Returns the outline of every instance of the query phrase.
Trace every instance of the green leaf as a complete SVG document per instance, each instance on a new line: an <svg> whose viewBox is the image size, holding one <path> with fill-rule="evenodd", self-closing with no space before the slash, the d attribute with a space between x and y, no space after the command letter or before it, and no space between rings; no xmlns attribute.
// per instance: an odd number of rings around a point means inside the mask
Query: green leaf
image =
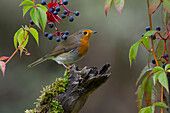
<svg viewBox="0 0 170 113"><path fill-rule="evenodd" d="M25 0L22 2L21 3L19 6L26 5L30 4L29 5L31 4L34 5L34 2L30 0Z"/></svg>
<svg viewBox="0 0 170 113"><path fill-rule="evenodd" d="M164 0L163 3L163 7L169 14L170 12L170 0Z"/></svg>
<svg viewBox="0 0 170 113"><path fill-rule="evenodd" d="M44 32L45 28L47 21L47 15L45 10L40 7L37 7L39 16L39 20L43 30Z"/></svg>
<svg viewBox="0 0 170 113"><path fill-rule="evenodd" d="M148 37L155 34L157 31L151 30L152 31L148 31L143 35L146 37Z"/></svg>
<svg viewBox="0 0 170 113"><path fill-rule="evenodd" d="M39 16L37 11L35 7L33 7L30 13L31 18L36 25L40 28L39 23Z"/></svg>
<svg viewBox="0 0 170 113"><path fill-rule="evenodd" d="M149 48L150 43L149 38L150 37L144 36L142 37L142 41L145 46L145 47L149 49L150 47Z"/></svg>
<svg viewBox="0 0 170 113"><path fill-rule="evenodd" d="M157 71L159 72L155 72L153 76L153 80L154 86L156 85L159 75L162 71Z"/></svg>
<svg viewBox="0 0 170 113"><path fill-rule="evenodd" d="M117 11L121 14L121 12L124 6L125 2L125 0L114 0L114 5Z"/></svg>
<svg viewBox="0 0 170 113"><path fill-rule="evenodd" d="M23 28L21 28L15 33L14 38L14 45L17 50L17 44L18 38L20 34L23 30Z"/></svg>
<svg viewBox="0 0 170 113"><path fill-rule="evenodd" d="M30 28L30 31L29 31L32 35L36 41L38 46L39 46L39 38L37 30L33 28Z"/></svg>
<svg viewBox="0 0 170 113"><path fill-rule="evenodd" d="M163 86L167 91L169 94L168 81L167 76L165 72L162 71L159 75L158 79L161 85L162 83Z"/></svg>
<svg viewBox="0 0 170 113"><path fill-rule="evenodd" d="M144 91L145 95L145 99L146 103L148 106L152 104L152 100L153 86L153 80L149 75L148 78L147 78Z"/></svg>
<svg viewBox="0 0 170 113"><path fill-rule="evenodd" d="M143 91L142 85L139 85L138 89L137 90L137 102L139 110L140 110L142 106L142 102L144 94L144 89Z"/></svg>
<svg viewBox="0 0 170 113"><path fill-rule="evenodd" d="M139 113L152 113L151 109L152 111L151 106L147 106L149 107L145 107L140 110Z"/></svg>
<svg viewBox="0 0 170 113"><path fill-rule="evenodd" d="M170 69L170 64L167 64L165 67L165 69L166 71Z"/></svg>
<svg viewBox="0 0 170 113"><path fill-rule="evenodd" d="M1 70L3 74L3 78L4 77L6 66L5 62L1 61L0 62L0 70Z"/></svg>
<svg viewBox="0 0 170 113"><path fill-rule="evenodd" d="M23 7L23 18L28 11L30 9L34 6L32 5L27 5Z"/></svg>
<svg viewBox="0 0 170 113"><path fill-rule="evenodd" d="M164 48L164 41L162 40L160 40L157 45L155 53L156 55L157 60L158 59L162 56ZM159 66L162 66L163 65L161 61L158 61Z"/></svg>
<svg viewBox="0 0 170 113"><path fill-rule="evenodd" d="M140 41L137 42L131 46L129 53L129 57L130 65L130 67L132 63L132 59L136 60L136 56L138 51L138 48L140 44Z"/></svg>
<svg viewBox="0 0 170 113"><path fill-rule="evenodd" d="M22 31L20 34L18 38L18 43L19 43L19 45L21 45L20 47L20 56L22 54L22 52L25 47L27 45L28 42L29 35L27 35L28 32L23 30ZM27 36L27 37L26 37ZM24 42L23 41L24 41ZM21 44L22 44L22 45Z"/></svg>
<svg viewBox="0 0 170 113"><path fill-rule="evenodd" d="M155 102L157 103L153 103L153 106L159 106L164 108L168 108L168 107L165 103L159 102Z"/></svg>
<svg viewBox="0 0 170 113"><path fill-rule="evenodd" d="M107 14L111 6L111 3L115 0L105 0L105 6L104 6L106 17L107 15Z"/></svg>
<svg viewBox="0 0 170 113"><path fill-rule="evenodd" d="M167 29L169 28L167 26L170 15L170 13L169 13L163 8L162 7L161 15L162 21L164 25L166 28Z"/></svg>
<svg viewBox="0 0 170 113"><path fill-rule="evenodd" d="M145 75L151 72L152 69L150 69L149 70L148 65L146 65L143 70L142 70L138 79L137 80L136 85L137 85L141 78Z"/></svg>
<svg viewBox="0 0 170 113"><path fill-rule="evenodd" d="M161 0L152 0L149 6L149 7L150 16L155 12L160 5L161 4Z"/></svg>
<svg viewBox="0 0 170 113"><path fill-rule="evenodd" d="M36 6L41 8L46 12L49 10L44 6L40 4L38 4Z"/></svg>
<svg viewBox="0 0 170 113"><path fill-rule="evenodd" d="M159 71L163 71L165 70L161 67L158 66L154 67L154 68L151 73L154 73Z"/></svg>

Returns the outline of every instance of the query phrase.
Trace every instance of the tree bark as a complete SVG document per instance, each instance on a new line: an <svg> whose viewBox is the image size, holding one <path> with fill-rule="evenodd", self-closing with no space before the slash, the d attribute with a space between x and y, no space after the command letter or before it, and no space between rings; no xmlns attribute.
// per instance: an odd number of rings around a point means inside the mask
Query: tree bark
<svg viewBox="0 0 170 113"><path fill-rule="evenodd" d="M111 66L110 64L106 64L100 69L98 71L96 67L85 67L81 70L80 70L74 66L71 70L70 73L70 80L68 84L68 89L65 93L61 93L56 96L56 98L61 104L64 110L64 113L78 113L84 105L90 94L94 91L105 82L109 78L111 74L110 71Z"/></svg>

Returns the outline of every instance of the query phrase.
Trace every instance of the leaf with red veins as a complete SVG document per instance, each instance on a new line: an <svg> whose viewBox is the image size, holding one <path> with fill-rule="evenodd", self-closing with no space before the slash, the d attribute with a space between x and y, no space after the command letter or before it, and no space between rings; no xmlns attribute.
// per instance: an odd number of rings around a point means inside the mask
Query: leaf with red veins
<svg viewBox="0 0 170 113"><path fill-rule="evenodd" d="M149 6L150 17L156 10L157 10L161 3L161 0L152 0L152 1Z"/></svg>
<svg viewBox="0 0 170 113"><path fill-rule="evenodd" d="M1 61L0 62L0 68L3 74L3 78L4 77L6 66L5 62Z"/></svg>
<svg viewBox="0 0 170 113"><path fill-rule="evenodd" d="M53 7L58 7L60 5L57 3L50 3L47 5L49 8L49 9Z"/></svg>
<svg viewBox="0 0 170 113"><path fill-rule="evenodd" d="M1 58L0 56L0 60L5 60L9 58L10 57L3 56Z"/></svg>
<svg viewBox="0 0 170 113"><path fill-rule="evenodd" d="M117 11L121 14L121 12L124 6L125 2L125 0L114 0L114 5Z"/></svg>
<svg viewBox="0 0 170 113"><path fill-rule="evenodd" d="M107 14L111 6L110 6L113 0L106 0L105 2L105 6L104 6L106 17L107 15Z"/></svg>

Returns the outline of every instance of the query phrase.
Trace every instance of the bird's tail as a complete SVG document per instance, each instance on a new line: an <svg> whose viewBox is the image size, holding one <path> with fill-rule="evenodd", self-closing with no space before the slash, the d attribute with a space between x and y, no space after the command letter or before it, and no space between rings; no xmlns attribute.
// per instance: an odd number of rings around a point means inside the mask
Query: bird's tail
<svg viewBox="0 0 170 113"><path fill-rule="evenodd" d="M38 60L34 62L27 66L29 67L33 67L46 60L48 59L45 58L42 58L38 59Z"/></svg>

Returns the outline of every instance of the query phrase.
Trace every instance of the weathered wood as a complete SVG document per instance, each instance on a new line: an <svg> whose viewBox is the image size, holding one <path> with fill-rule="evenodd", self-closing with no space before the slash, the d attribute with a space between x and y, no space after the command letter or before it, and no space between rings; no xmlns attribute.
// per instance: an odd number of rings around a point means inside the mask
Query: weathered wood
<svg viewBox="0 0 170 113"><path fill-rule="evenodd" d="M110 71L111 66L110 64L106 64L100 69L98 71L96 67L85 67L81 70L78 70L75 66L71 69L70 74L70 80L68 84L68 89L65 93L61 93L56 96L56 98L61 104L64 110L64 113L78 113L84 105L90 94L94 91L105 82L109 78L111 74Z"/></svg>

